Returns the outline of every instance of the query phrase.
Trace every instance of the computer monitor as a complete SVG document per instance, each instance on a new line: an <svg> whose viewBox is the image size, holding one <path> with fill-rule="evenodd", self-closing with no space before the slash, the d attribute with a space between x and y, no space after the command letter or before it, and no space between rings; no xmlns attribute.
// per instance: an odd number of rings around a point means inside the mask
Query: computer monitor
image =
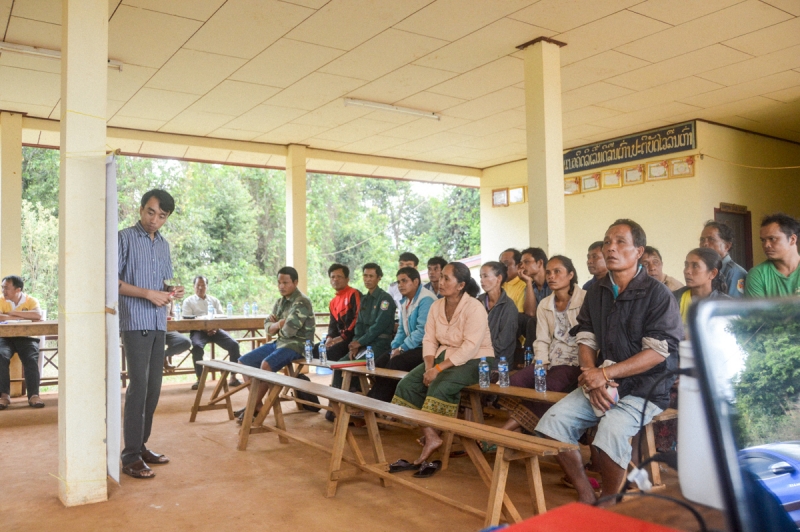
<svg viewBox="0 0 800 532"><path fill-rule="evenodd" d="M687 499L721 509L726 513L728 530L740 532L796 529L800 521L800 297L771 300L705 300L692 308L689 315L690 342L681 345L681 368L696 366L693 376L681 376L679 398L679 476L682 492Z"/></svg>

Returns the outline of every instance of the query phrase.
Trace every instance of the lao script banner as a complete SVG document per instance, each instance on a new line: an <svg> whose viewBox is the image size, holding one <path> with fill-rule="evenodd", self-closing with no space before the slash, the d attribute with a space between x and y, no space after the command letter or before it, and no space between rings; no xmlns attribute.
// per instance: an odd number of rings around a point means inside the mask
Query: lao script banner
<svg viewBox="0 0 800 532"><path fill-rule="evenodd" d="M570 150L564 154L564 174L580 172L600 167L632 161L694 149L696 146L695 121L691 121L683 123L615 139L584 146Z"/></svg>

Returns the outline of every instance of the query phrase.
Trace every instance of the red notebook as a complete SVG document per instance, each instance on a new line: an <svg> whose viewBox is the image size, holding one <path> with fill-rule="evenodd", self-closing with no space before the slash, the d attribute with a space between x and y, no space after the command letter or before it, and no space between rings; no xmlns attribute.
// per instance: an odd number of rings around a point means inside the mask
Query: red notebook
<svg viewBox="0 0 800 532"><path fill-rule="evenodd" d="M579 503L571 503L503 529L502 532L621 532L678 532L674 529L643 521L606 510Z"/></svg>

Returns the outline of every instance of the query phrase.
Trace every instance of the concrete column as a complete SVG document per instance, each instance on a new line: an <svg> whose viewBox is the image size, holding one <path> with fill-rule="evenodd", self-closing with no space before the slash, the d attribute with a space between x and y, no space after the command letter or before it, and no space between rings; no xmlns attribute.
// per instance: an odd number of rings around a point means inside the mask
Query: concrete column
<svg viewBox="0 0 800 532"><path fill-rule="evenodd" d="M106 459L106 420L105 239L105 166L108 35L108 0L62 0L61 133L60 195L59 200L59 400L58 406L59 444L59 497L67 507L107 500Z"/></svg>
<svg viewBox="0 0 800 532"><path fill-rule="evenodd" d="M22 179L21 173L22 165L22 115L18 113L0 112L0 228L0 278L10 275L21 275L22 266L21 219ZM15 356L11 359L10 370L10 378L22 378L22 368L19 358ZM11 384L10 396L15 397L22 395L22 384L17 382Z"/></svg>
<svg viewBox="0 0 800 532"><path fill-rule="evenodd" d="M292 266L298 271L299 279L299 289L307 295L308 280L307 255L307 238L306 225L307 221L306 200L306 147L301 145L289 145L286 160L286 264Z"/></svg>
<svg viewBox="0 0 800 532"><path fill-rule="evenodd" d="M566 248L565 213L563 185L563 158L560 53L560 47L564 44L545 38L539 38L519 47L524 49L524 60L525 78L529 215L528 219L530 244L544 249L550 255L564 252Z"/></svg>

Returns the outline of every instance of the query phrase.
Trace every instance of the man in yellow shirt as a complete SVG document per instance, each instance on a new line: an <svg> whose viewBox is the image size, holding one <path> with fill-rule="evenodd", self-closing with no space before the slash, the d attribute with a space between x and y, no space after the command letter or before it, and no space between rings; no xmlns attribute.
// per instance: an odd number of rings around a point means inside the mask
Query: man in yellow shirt
<svg viewBox="0 0 800 532"><path fill-rule="evenodd" d="M0 410L5 410L10 404L10 376L9 369L11 356L17 352L24 368L29 407L41 408L45 406L39 397L39 383L40 379L38 366L39 346L39 338L21 337L0 338ZM24 282L19 276L6 276L2 281L2 298L0 298L0 321L4 321L22 319L36 321L41 320L42 314L38 301L23 292Z"/></svg>
<svg viewBox="0 0 800 532"><path fill-rule="evenodd" d="M520 313L524 313L524 305L526 284L518 275L518 268L522 258L520 251L514 248L510 248L500 253L499 261L507 267L508 275L508 281L503 284L502 287L506 294L514 303Z"/></svg>

